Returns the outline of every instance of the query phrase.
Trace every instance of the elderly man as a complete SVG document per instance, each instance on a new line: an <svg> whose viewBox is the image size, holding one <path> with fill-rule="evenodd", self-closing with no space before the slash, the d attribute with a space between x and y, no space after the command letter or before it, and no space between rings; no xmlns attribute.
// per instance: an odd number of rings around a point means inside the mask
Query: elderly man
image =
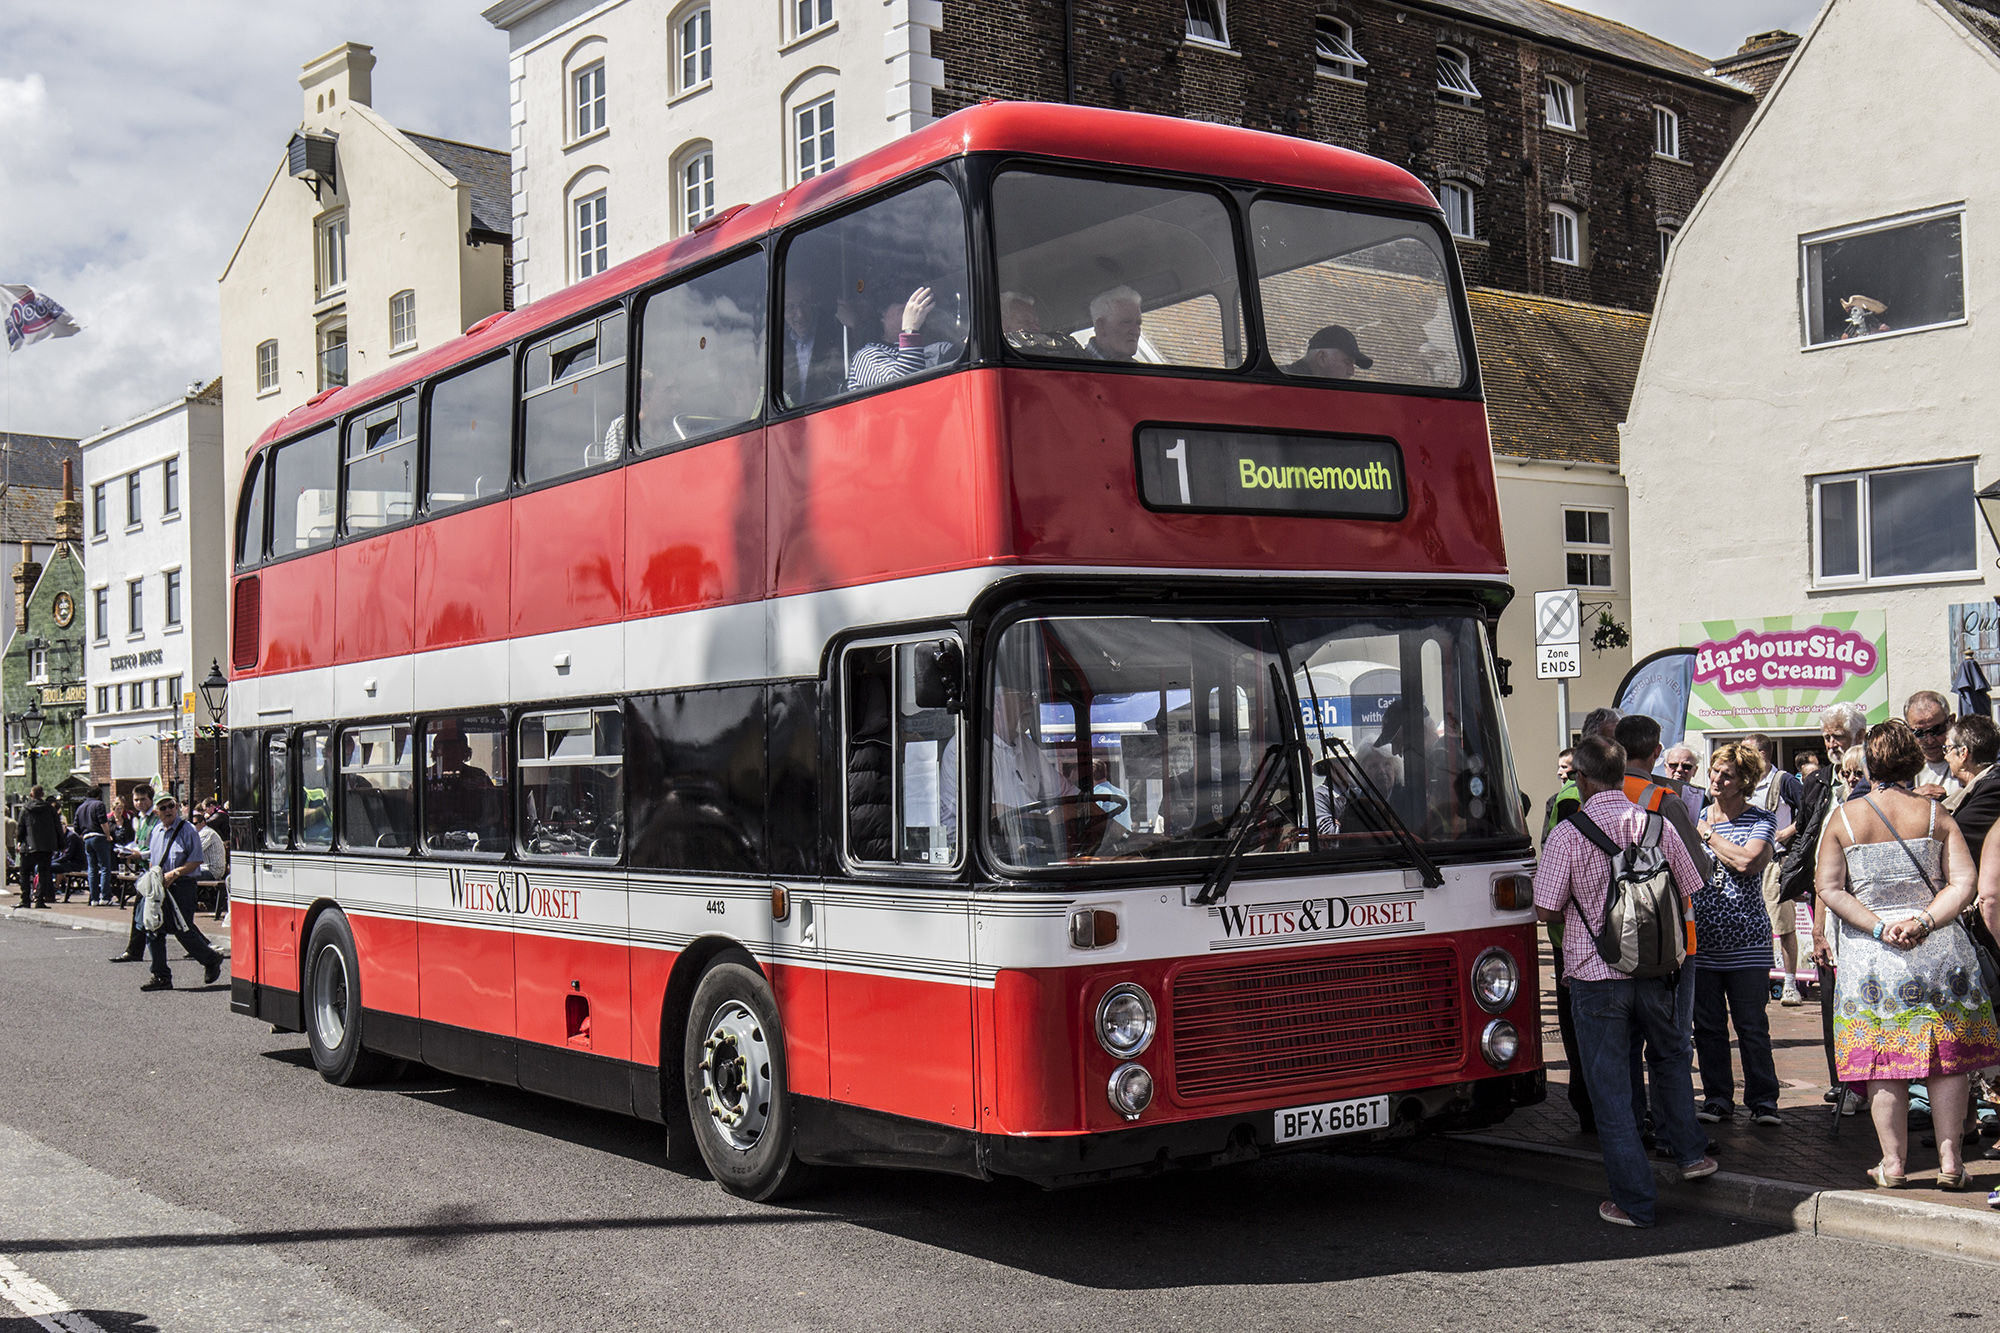
<svg viewBox="0 0 2000 1333"><path fill-rule="evenodd" d="M1084 356L1105 361L1130 362L1135 360L1143 328L1142 301L1138 292L1127 286L1118 286L1101 293L1090 302L1089 311L1093 328L1093 336L1083 350Z"/></svg>
<svg viewBox="0 0 2000 1333"><path fill-rule="evenodd" d="M1547 839L1535 877L1536 917L1545 922L1565 921L1563 963L1572 988L1582 1064L1571 1068L1573 1080L1581 1074L1598 1109L1598 1137L1613 1199L1599 1205L1600 1219L1619 1226L1653 1226L1657 1185L1640 1138L1632 1096L1630 1057L1635 1041L1643 1039L1649 1050L1655 1114L1685 1181L1713 1175L1718 1165L1706 1152L1706 1136L1695 1119L1688 1033L1676 1018L1676 976L1637 980L1620 974L1599 956L1591 933L1605 922L1611 885L1612 859L1567 820ZM1592 735L1579 742L1572 757L1583 806L1579 814L1614 844L1626 848L1639 841L1652 817L1624 796L1625 753L1617 744ZM1662 837L1658 842L1682 897L1690 899L1702 880L1679 837Z"/></svg>
<svg viewBox="0 0 2000 1333"><path fill-rule="evenodd" d="M1913 790L1918 795L1938 801L1959 790L1962 784L1953 774L1944 754L1945 741L1953 717L1950 704L1940 693L1926 690L1912 694L1904 706L1903 717L1915 733L1925 761Z"/></svg>
<svg viewBox="0 0 2000 1333"><path fill-rule="evenodd" d="M212 985L221 972L224 960L194 923L197 876L204 870L202 843L194 826L182 819L178 802L170 795L157 801L158 820L151 831L147 856L151 868L160 871L165 884L161 929L147 933L152 976L139 990L149 992L173 989L173 978L166 959L165 936L171 932L194 960L204 967L204 985Z"/></svg>
<svg viewBox="0 0 2000 1333"><path fill-rule="evenodd" d="M1866 710L1851 701L1829 706L1820 713L1822 738L1828 762L1803 779L1793 826L1779 830L1776 837L1788 843L1798 836L1812 837L1814 849L1823 834L1827 815L1837 806L1867 790L1866 779L1851 785L1841 777L1841 758L1850 749L1860 749L1867 729ZM1826 1101L1841 1100L1842 1115L1853 1115L1863 1100L1856 1091L1843 1091L1837 1071L1833 1042L1834 962L1822 961L1819 972L1823 1038L1831 1081ZM1813 955L1816 961L1832 959L1830 942L1838 933L1828 929L1828 912L1816 908L1813 917Z"/></svg>

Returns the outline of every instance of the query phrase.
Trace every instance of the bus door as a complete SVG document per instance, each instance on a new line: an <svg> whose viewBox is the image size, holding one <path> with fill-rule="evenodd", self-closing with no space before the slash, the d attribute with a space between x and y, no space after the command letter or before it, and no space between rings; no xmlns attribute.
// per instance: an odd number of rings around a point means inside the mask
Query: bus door
<svg viewBox="0 0 2000 1333"><path fill-rule="evenodd" d="M290 881L282 891L288 904L286 929L277 946L288 958L288 968L277 973L288 987L301 985L299 966L307 941L298 937L307 911L316 900L337 900L336 865L333 856L333 734L329 726L321 725L299 728L293 753L295 813L294 854L282 876ZM271 957L269 941L265 957Z"/></svg>
<svg viewBox="0 0 2000 1333"><path fill-rule="evenodd" d="M256 976L263 985L283 990L297 990L301 984L297 966L297 912L291 904L290 871L294 800L291 736L288 730L269 731L259 762L267 806L260 846L255 856L245 857L254 877L248 888L258 926L253 935L257 955Z"/></svg>
<svg viewBox="0 0 2000 1333"><path fill-rule="evenodd" d="M975 1123L973 1036L974 973L970 897L958 872L965 862L959 815L963 768L962 655L955 637L934 635L916 641L854 645L841 656L840 760L844 768L843 851L851 876L829 892L823 924L832 1099L926 1120L970 1127Z"/></svg>

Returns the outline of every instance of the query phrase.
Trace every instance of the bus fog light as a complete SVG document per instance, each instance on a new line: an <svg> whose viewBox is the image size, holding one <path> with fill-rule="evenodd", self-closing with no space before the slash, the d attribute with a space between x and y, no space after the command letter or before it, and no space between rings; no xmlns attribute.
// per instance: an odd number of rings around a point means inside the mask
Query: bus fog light
<svg viewBox="0 0 2000 1333"><path fill-rule="evenodd" d="M1145 1068L1135 1063L1125 1063L1113 1071L1107 1089L1108 1099L1115 1110L1126 1119L1135 1120L1151 1103L1154 1093L1153 1078Z"/></svg>
<svg viewBox="0 0 2000 1333"><path fill-rule="evenodd" d="M1470 976L1472 989L1478 1004L1489 1013L1501 1013L1511 1006L1519 991L1519 969L1513 957L1502 948L1492 947L1482 952L1475 961Z"/></svg>
<svg viewBox="0 0 2000 1333"><path fill-rule="evenodd" d="M1496 1068L1503 1068L1515 1058L1519 1049L1519 1033L1512 1023L1503 1020L1495 1020L1487 1025L1482 1034L1480 1041L1481 1052L1485 1059Z"/></svg>
<svg viewBox="0 0 2000 1333"><path fill-rule="evenodd" d="M1126 983L1113 987L1100 1001L1096 1011L1097 1037L1106 1052L1121 1060L1135 1057L1146 1049L1155 1035L1157 1022L1155 1008L1146 991L1136 984Z"/></svg>

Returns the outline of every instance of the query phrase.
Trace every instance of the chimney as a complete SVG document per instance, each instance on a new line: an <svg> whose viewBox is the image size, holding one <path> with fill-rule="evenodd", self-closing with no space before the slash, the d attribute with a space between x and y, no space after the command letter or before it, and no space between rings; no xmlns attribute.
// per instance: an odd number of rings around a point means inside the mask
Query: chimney
<svg viewBox="0 0 2000 1333"><path fill-rule="evenodd" d="M13 576L16 589L14 623L17 631L27 628L28 618L27 614L29 595L39 578L41 566L32 560L32 542L23 539L20 543L20 562L16 565Z"/></svg>
<svg viewBox="0 0 2000 1333"><path fill-rule="evenodd" d="M349 102L370 106L372 97L372 69L376 61L370 46L348 42L306 63L299 80L303 91L304 125L316 128L332 128L337 126L340 113Z"/></svg>
<svg viewBox="0 0 2000 1333"><path fill-rule="evenodd" d="M54 512L56 539L58 543L80 543L82 539L82 503L75 498L73 471L74 460L64 459L62 466L62 499L55 505Z"/></svg>

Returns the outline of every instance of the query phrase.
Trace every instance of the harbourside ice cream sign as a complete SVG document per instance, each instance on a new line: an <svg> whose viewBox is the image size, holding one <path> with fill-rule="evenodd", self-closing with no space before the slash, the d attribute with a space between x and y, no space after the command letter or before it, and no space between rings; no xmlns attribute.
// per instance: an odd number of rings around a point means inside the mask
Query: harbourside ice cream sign
<svg viewBox="0 0 2000 1333"><path fill-rule="evenodd" d="M1686 716L1687 731L1731 731L1818 728L1818 712L1836 702L1857 702L1866 710L1871 724L1889 717L1888 685L1884 663L1886 648L1886 611L1851 611L1818 616L1771 617L1760 620L1683 623L1680 641L1694 651L1693 678Z"/></svg>

